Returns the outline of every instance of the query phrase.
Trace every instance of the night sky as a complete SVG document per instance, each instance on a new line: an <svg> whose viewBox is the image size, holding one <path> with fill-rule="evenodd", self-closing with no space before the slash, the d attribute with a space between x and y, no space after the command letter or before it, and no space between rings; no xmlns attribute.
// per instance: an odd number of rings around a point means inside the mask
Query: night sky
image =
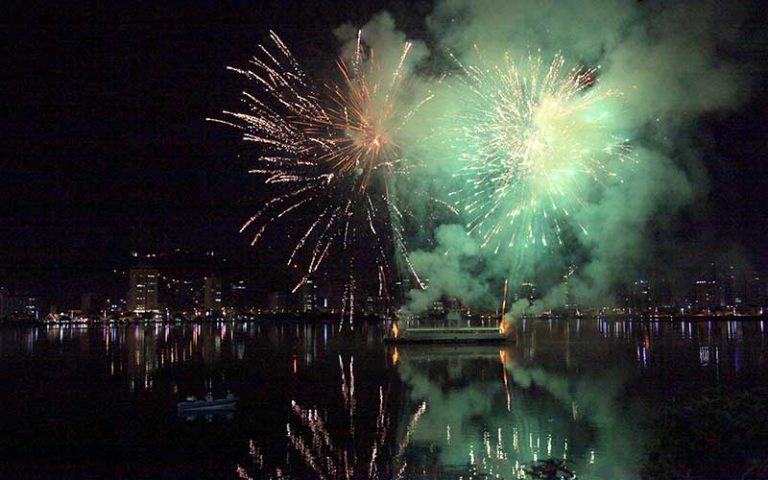
<svg viewBox="0 0 768 480"><path fill-rule="evenodd" d="M310 72L326 69L339 45L331 31L345 21L361 25L385 7L394 15L400 29L418 37L425 30L423 20L432 8L430 2L303 2L297 1L213 3L200 1L139 6L100 2L18 4L7 12L2 27L5 49L2 77L6 96L0 165L0 285L31 289L62 280L69 271L85 275L106 270L132 250L148 251L181 248L245 251L249 240L237 231L259 201L258 180L246 174L251 164L238 132L204 121L224 109L236 107L243 81L224 67L244 64L272 29L280 35ZM757 74L751 99L736 111L709 116L696 136L706 147L705 162L709 184L708 203L691 229L706 223L712 244L732 244L755 264L768 264L768 130L768 98L764 77ZM271 257L250 251L251 260L271 268ZM758 45L753 53L768 62L768 45Z"/></svg>

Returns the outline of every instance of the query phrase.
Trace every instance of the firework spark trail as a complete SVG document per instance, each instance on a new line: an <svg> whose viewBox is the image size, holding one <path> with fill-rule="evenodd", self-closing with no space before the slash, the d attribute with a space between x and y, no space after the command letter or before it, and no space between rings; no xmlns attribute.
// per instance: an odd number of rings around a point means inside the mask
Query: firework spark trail
<svg viewBox="0 0 768 480"><path fill-rule="evenodd" d="M293 448L299 453L307 465L311 467L313 471L318 474L320 479L326 479L324 472L315 460L315 457L311 448L307 446L303 439L293 434L289 424L286 427L287 435ZM335 471L335 467L328 463L327 468L332 471ZM325 457L328 459L331 457Z"/></svg>
<svg viewBox="0 0 768 480"><path fill-rule="evenodd" d="M286 434L288 443L317 478L337 480L358 478L371 480L389 478L402 478L406 470L405 452L409 444L413 432L427 408L426 402L422 402L418 408L409 418L403 438L396 442L397 451L393 453L387 445L393 440L389 437L394 422L388 407L389 398L383 387L379 385L378 394L378 408L375 425L370 429L361 430L361 433L370 434L370 444L366 439L365 448L358 450L358 442L352 429L346 430L342 438L334 438L321 418L317 408L305 409L295 401L291 402L292 419L286 424ZM351 424L356 420L346 415L356 416L354 393L353 360L349 362L349 378L344 374L345 368L344 361L340 358L342 373L340 379L345 420ZM252 440L249 444L249 453L257 470L272 477L273 472L279 478L293 478L280 468L265 468L263 456ZM246 469L238 465L237 473L242 478L247 478L251 475ZM329 425L339 424L329 421Z"/></svg>
<svg viewBox="0 0 768 480"><path fill-rule="evenodd" d="M294 401L292 404L292 411L301 421L303 425L308 427L310 426L313 433L313 445L325 445L332 449L330 439L330 435L324 423L320 418L316 410L306 410L302 408Z"/></svg>
<svg viewBox="0 0 768 480"><path fill-rule="evenodd" d="M566 70L563 55L557 54L550 65L545 65L540 54L528 56L527 61L514 63L507 52L501 65L490 66L478 51L481 60L477 66L466 66L457 61L464 73L459 86L465 112L456 117L457 146L464 166L458 176L465 180L464 185L450 196L469 215L468 230L480 237L482 246L493 248L495 254L503 247L547 245L556 241L562 244L564 220L586 202L584 198L591 185L600 185L615 175L616 162L623 162L627 156L627 143L618 140L607 124L609 116L602 108L606 100L620 94L601 90L597 84L597 69L578 67ZM579 224L582 233L587 234L586 228Z"/></svg>
<svg viewBox="0 0 768 480"><path fill-rule="evenodd" d="M406 63L413 44L405 42L399 62L388 75L375 60L374 51L365 45L359 31L356 50L349 66L342 58L338 62L339 82L317 85L304 70L285 44L274 32L270 32L271 47L259 45L259 55L251 60L247 68L228 68L256 84L257 93L243 92L242 99L247 108L245 112L223 111L224 119L208 119L241 130L244 140L259 146L259 165L250 172L264 176L264 183L276 185L279 192L246 221L240 230L256 229L251 244L256 245L275 222L292 215L315 219L299 233L288 260L289 265L296 261L305 266L305 272L294 291L310 278L337 247L344 251L354 248L354 242L366 242L375 249L378 281L382 292L388 296L388 278L392 270L389 259L392 253L408 258L407 246L398 227L391 225L392 211L398 211L388 187L393 178L407 174L409 166L400 156L396 136L418 109L432 98L431 94L413 103L403 102L403 91L407 86ZM354 286L348 285L349 314L354 310ZM304 262L304 251L309 258Z"/></svg>
<svg viewBox="0 0 768 480"><path fill-rule="evenodd" d="M340 469L339 463L346 464L346 458L338 458L337 450L325 425L316 409L305 410L293 401L293 413L300 419L301 423L310 433L310 443L305 442L301 436L295 435L289 424L286 426L290 442L308 465L320 475L327 473L332 479Z"/></svg>
<svg viewBox="0 0 768 480"><path fill-rule="evenodd" d="M354 424L353 419L355 412L356 401L355 396L354 360L354 356L351 356L348 364L349 376L349 384L345 374L345 367L342 356L340 354L338 358L339 359L340 375L342 395L345 407L348 411L350 418L351 431L354 435Z"/></svg>
<svg viewBox="0 0 768 480"><path fill-rule="evenodd" d="M250 477L246 469L239 465L237 465L236 472L238 476L239 479L244 480L254 480L253 477Z"/></svg>
<svg viewBox="0 0 768 480"><path fill-rule="evenodd" d="M354 257L350 258L349 277L342 295L341 316L341 321L339 324L339 332L343 331L346 322L348 321L350 330L354 330L355 295L354 295L356 283L353 273L355 268L351 265L354 261Z"/></svg>

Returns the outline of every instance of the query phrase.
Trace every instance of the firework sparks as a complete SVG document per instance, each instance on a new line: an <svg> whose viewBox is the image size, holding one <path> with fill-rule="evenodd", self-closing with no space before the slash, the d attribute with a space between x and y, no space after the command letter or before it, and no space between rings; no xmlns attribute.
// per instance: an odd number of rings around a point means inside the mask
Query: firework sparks
<svg viewBox="0 0 768 480"><path fill-rule="evenodd" d="M615 175L615 161L625 161L627 148L625 142L619 140L607 125L610 115L604 110L605 100L619 94L602 90L596 85L598 69L578 67L569 70L565 68L565 60L559 53L548 66L539 55L529 55L527 61L515 63L507 53L501 65L489 66L483 59L478 66L461 66L465 75L460 87L465 103L464 112L457 117L460 142L459 147L463 168L458 175L466 181L460 191L454 192L455 201L469 216L468 230L481 237L483 247L493 248L496 253L503 247L538 245L546 246L554 241L561 243L565 219L585 203L585 196L591 185L602 184ZM583 234L589 233L583 225L578 225Z"/></svg>
<svg viewBox="0 0 768 480"><path fill-rule="evenodd" d="M401 99L405 80L404 67L412 44L405 42L400 60L394 71L387 75L380 71L372 49L367 48L358 33L357 47L350 64L341 59L338 63L341 81L317 86L278 36L271 31L272 49L261 45L259 56L252 59L248 69L230 68L258 85L258 94L242 93L247 112L224 111L225 119L210 119L242 130L244 140L258 145L260 153L259 165L250 172L265 176L265 184L276 184L280 193L268 201L243 226L241 231L254 230L252 245L258 243L270 226L291 214L313 219L300 233L288 260L289 266L301 256L305 272L294 291L316 272L334 249L351 250L352 244L366 240L366 246L375 251L380 290L386 295L392 252L408 257L401 221L402 215L390 193L391 178L408 172L408 166L401 160L396 139L399 132L415 112L431 95L414 104L407 104ZM350 294L344 303L354 302L353 287L349 287ZM352 254L348 263L355 264Z"/></svg>
<svg viewBox="0 0 768 480"><path fill-rule="evenodd" d="M378 407L375 424L356 432L354 425L358 415L355 411L353 396L355 391L349 388L343 374L344 366L342 361L342 385L344 418L326 422L317 408L305 409L295 401L291 402L292 419L286 424L286 436L288 443L306 468L312 471L313 478L340 480L355 478L373 480L403 478L407 466L406 453L411 437L427 408L426 402L422 402L419 407L408 419L406 430L399 440L392 437L397 418L393 417L387 405L392 402L381 385L378 389ZM251 441L250 454L255 472L250 472L245 468L238 465L237 472L240 478L251 478L252 473L257 478L304 478L301 471L292 476L290 463L284 469L266 466L260 450ZM347 428L341 430L341 436L332 434L330 430L344 424ZM348 366L352 373L352 360Z"/></svg>

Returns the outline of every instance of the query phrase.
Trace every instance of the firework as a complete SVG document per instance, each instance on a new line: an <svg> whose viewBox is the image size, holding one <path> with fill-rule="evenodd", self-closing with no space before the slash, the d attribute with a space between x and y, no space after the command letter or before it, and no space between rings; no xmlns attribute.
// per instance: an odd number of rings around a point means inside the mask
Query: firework
<svg viewBox="0 0 768 480"><path fill-rule="evenodd" d="M380 72L373 51L364 45L359 34L354 55L350 61L338 60L340 82L317 85L303 69L282 40L272 31L270 48L260 45L260 54L252 59L248 69L230 68L258 85L255 93L243 92L243 100L247 106L247 112L224 111L225 119L212 119L242 130L244 140L256 144L260 154L258 166L250 171L264 176L266 184L276 185L277 194L263 205L240 229L254 232L252 244L258 243L272 225L288 216L301 217L292 223L305 226L294 236L296 240L286 264L301 263L305 273L294 291L316 272L334 249L351 250L351 244L365 241L365 247L375 252L380 294L387 294L390 271L389 259L393 250L407 259L407 251L401 225L403 213L397 208L390 186L394 178L406 174L409 167L401 160L396 140L398 133L413 114L430 96L415 104L405 105L401 94L405 80L404 67L412 44L405 42L399 63L389 75ZM344 303L350 314L354 309L354 278L350 277ZM354 253L347 255L351 272L354 267Z"/></svg>
<svg viewBox="0 0 768 480"><path fill-rule="evenodd" d="M407 424L402 436L396 435L397 417L390 412L389 406L393 401L383 386L379 386L375 424L369 418L359 414L356 409L357 397L355 391L354 356L347 363L339 356L341 394L343 401L335 406L342 406L341 411L335 408L305 408L295 401L291 401L291 415L286 427L286 438L292 452L301 462L291 467L290 463L281 468L265 465L264 457L258 447L251 441L250 450L255 478L307 478L307 469L314 478L332 480L357 479L403 479L408 464L406 454L411 438L427 408L426 402L422 402L414 412L406 418ZM242 466L237 466L240 478L252 478L250 472ZM363 428L356 428L357 423L364 421Z"/></svg>
<svg viewBox="0 0 768 480"><path fill-rule="evenodd" d="M619 93L603 91L597 85L597 69L578 67L566 70L564 58L558 54L549 66L544 63L540 54L528 56L527 61L515 63L507 52L501 65L491 66L481 58L478 66L461 66L464 76L459 88L464 110L456 116L457 146L462 163L462 170L457 176L464 180L459 190L452 193L456 202L468 215L468 230L481 238L483 247L491 248L497 253L502 247L548 245L555 241L561 243L566 218L586 202L585 197L592 185L602 184L615 175L615 162L626 158L626 144L617 140L608 123L610 117L604 109L605 101ZM577 224L584 235L588 233L584 225Z"/></svg>

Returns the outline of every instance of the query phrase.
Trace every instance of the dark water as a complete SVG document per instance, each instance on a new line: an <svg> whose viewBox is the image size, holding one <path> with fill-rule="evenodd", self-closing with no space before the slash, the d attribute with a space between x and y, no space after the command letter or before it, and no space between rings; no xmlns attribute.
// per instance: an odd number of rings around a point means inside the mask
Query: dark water
<svg viewBox="0 0 768 480"><path fill-rule="evenodd" d="M384 346L381 326L363 326L340 334L336 324L292 324L226 323L172 326L168 325L0 328L1 423L0 478L300 478L525 478L524 469L537 459L558 458L581 478L610 479L639 478L648 468L649 452L659 448L663 428L658 415L664 408L704 398L714 392L734 392L759 387L768 375L768 321L643 323L576 319L527 321L516 328L517 343L506 346ZM175 404L188 394L203 395L209 389L221 397L229 388L241 398L235 414L193 418L178 417ZM724 445L709 446L719 453Z"/></svg>

